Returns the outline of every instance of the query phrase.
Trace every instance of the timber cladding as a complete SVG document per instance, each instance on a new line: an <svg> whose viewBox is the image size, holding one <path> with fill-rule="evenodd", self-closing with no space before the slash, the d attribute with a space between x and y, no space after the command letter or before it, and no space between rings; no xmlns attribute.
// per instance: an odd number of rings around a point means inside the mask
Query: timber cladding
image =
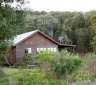
<svg viewBox="0 0 96 85"><path fill-rule="evenodd" d="M8 56L10 56L8 60L9 60L10 64L12 64L13 65L15 61L16 63L16 47L12 47L11 50L10 55Z"/></svg>
<svg viewBox="0 0 96 85"><path fill-rule="evenodd" d="M27 39L25 43L28 45L30 44L30 45L34 44L32 45L36 44L43 45L45 44L46 45L54 45L54 42L52 41L48 38L47 38L43 35L39 33L36 34L28 39Z"/></svg>

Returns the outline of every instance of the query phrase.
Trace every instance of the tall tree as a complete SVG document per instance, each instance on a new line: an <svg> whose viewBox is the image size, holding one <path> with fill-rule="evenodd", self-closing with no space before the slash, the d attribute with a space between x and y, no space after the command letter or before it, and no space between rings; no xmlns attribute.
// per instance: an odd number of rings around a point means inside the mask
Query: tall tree
<svg viewBox="0 0 96 85"><path fill-rule="evenodd" d="M7 49L9 48L11 41L11 40L13 37L14 36L17 34L17 29L18 31L17 27L18 23L16 26L15 22L16 23L18 19L17 20L17 15L14 9L9 6L5 4L5 5L2 4L3 2L8 3L8 2L12 2L15 0L0 0L0 61L3 61L1 60L4 55L7 55L5 54L9 51ZM21 2L24 0L18 0L16 1L21 1ZM2 70L0 67L0 72L2 72Z"/></svg>
<svg viewBox="0 0 96 85"><path fill-rule="evenodd" d="M58 23L59 25L58 19L55 18L49 14L42 14L38 15L33 15L35 16L30 15L26 17L27 23L26 22L27 25L25 26L29 29L27 29L28 31L36 29L38 29L42 31L52 37L53 37L54 32L57 27ZM28 26L29 27L27 27L27 26ZM25 27L25 29L26 29L26 28Z"/></svg>
<svg viewBox="0 0 96 85"><path fill-rule="evenodd" d="M94 36L92 44L93 46L95 54L96 52L96 11L93 11L95 12L91 14L91 19L92 25L94 29L95 33L95 38Z"/></svg>

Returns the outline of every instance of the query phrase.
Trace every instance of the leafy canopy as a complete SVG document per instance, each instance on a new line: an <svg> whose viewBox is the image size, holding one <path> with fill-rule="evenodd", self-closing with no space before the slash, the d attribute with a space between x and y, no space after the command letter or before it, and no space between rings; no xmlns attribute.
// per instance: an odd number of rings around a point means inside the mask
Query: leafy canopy
<svg viewBox="0 0 96 85"><path fill-rule="evenodd" d="M19 12L18 10L14 10L14 9L7 5L4 6L6 7L0 6L0 50L4 50L8 47L9 47L10 44L12 44L11 40L12 40L14 36L20 32L20 29L19 28L23 26L23 18L24 20L23 12L21 11Z"/></svg>

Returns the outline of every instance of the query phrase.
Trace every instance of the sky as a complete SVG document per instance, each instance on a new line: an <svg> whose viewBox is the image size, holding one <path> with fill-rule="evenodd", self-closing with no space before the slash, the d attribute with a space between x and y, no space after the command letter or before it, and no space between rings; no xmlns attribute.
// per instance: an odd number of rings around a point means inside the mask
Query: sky
<svg viewBox="0 0 96 85"><path fill-rule="evenodd" d="M96 10L96 0L28 0L31 2L27 4L26 3L26 7L28 7L36 11L44 11L48 12L53 11L81 11L86 12L92 10Z"/></svg>

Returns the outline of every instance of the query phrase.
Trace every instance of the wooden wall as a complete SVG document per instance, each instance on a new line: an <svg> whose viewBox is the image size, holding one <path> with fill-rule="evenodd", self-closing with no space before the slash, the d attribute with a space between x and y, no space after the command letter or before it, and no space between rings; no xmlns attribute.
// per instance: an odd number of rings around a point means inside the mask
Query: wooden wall
<svg viewBox="0 0 96 85"><path fill-rule="evenodd" d="M16 47L12 47L11 50L9 57L9 63L12 65L16 63Z"/></svg>

